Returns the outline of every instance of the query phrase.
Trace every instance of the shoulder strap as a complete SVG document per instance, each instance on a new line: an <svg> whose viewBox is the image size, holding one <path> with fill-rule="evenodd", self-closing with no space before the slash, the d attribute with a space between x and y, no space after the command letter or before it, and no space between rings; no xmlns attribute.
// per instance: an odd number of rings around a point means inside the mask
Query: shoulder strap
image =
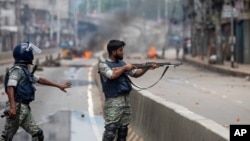
<svg viewBox="0 0 250 141"><path fill-rule="evenodd" d="M151 85L147 87L142 87L138 86L134 83L133 83L129 77L127 77L128 81L134 86L137 88L139 88L139 92L140 90L144 90L150 88L154 86L162 79L169 67L170 66L166 66L162 74L158 80L156 82Z"/></svg>

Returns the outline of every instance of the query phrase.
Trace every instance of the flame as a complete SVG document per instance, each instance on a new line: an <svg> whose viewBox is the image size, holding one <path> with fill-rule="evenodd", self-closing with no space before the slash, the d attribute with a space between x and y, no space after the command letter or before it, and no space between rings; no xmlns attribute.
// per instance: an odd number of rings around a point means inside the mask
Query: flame
<svg viewBox="0 0 250 141"><path fill-rule="evenodd" d="M154 44L152 44L147 53L148 57L150 58L157 59L157 57L156 48Z"/></svg>
<svg viewBox="0 0 250 141"><path fill-rule="evenodd" d="M83 54L82 58L87 59L91 58L92 56L92 52L90 50L86 50Z"/></svg>
<svg viewBox="0 0 250 141"><path fill-rule="evenodd" d="M72 54L72 59L78 58L80 57L75 54Z"/></svg>

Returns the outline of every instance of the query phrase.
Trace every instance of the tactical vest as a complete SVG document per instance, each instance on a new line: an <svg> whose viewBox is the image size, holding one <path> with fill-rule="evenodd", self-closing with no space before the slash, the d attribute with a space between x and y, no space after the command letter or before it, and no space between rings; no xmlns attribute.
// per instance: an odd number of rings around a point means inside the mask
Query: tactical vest
<svg viewBox="0 0 250 141"><path fill-rule="evenodd" d="M102 78L102 76L101 75L101 80L103 93L104 93L106 98L112 98L123 95L127 94L131 91L132 87L128 79L127 73L123 73L121 76L115 79L109 80L111 79L107 79L105 82ZM111 69L117 67L121 67L125 65L125 62L120 60L118 61L120 62L112 62L106 61L106 63Z"/></svg>
<svg viewBox="0 0 250 141"><path fill-rule="evenodd" d="M11 71L15 68L22 69L25 75L25 77L23 81L22 82L18 82L17 86L15 88L15 93L14 98L15 96L15 101L18 102L28 103L34 100L35 96L35 87L34 87L32 82L33 78L33 74L31 74L29 70L27 68L20 66L14 65L10 70L10 71L6 73L4 84L5 86L5 91L7 94L7 86L9 78L9 72Z"/></svg>

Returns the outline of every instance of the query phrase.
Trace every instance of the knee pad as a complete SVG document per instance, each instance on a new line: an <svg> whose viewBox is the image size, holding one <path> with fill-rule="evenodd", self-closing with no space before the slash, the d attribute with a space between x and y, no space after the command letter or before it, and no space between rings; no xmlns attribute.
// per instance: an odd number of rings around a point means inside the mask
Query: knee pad
<svg viewBox="0 0 250 141"><path fill-rule="evenodd" d="M36 141L43 141L44 139L43 131L40 129L37 133L32 136L32 139Z"/></svg>
<svg viewBox="0 0 250 141"><path fill-rule="evenodd" d="M110 124L105 126L105 130L103 138L103 141L113 141L116 135L117 125L115 124Z"/></svg>
<svg viewBox="0 0 250 141"><path fill-rule="evenodd" d="M118 140L121 141L126 141L126 139L128 131L128 127L126 126L121 126L118 130Z"/></svg>

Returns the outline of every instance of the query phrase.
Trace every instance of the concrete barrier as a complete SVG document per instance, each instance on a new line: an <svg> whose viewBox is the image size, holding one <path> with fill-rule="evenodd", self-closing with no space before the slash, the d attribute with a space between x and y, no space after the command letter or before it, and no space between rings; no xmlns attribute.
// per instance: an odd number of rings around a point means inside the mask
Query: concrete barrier
<svg viewBox="0 0 250 141"><path fill-rule="evenodd" d="M48 49L42 50L44 51L40 54L38 54L34 56L34 60L33 63L37 63L40 62L39 64L44 66L44 62L49 62L56 63L52 61L55 59L58 59L60 53L60 49L58 48L51 48L53 49ZM0 55L0 65L10 64L14 63L14 58L13 60L12 52L1 52ZM0 69L0 89L2 88L1 84L2 84L4 80L4 76L6 72L5 70ZM46 58L49 58L49 61L46 60ZM42 65L41 63L42 61Z"/></svg>
<svg viewBox="0 0 250 141"><path fill-rule="evenodd" d="M187 108L165 100L158 96L154 95L148 91L137 91L133 90L130 95L131 100L132 112L133 110L131 125L134 131L142 137L143 137L144 141L229 141L229 130L225 128L213 121L205 118L190 111ZM95 78L96 82L101 94L101 85L99 76L96 72ZM99 61L103 61L104 57L100 56Z"/></svg>
<svg viewBox="0 0 250 141"><path fill-rule="evenodd" d="M165 100L158 96L156 96L147 91L140 91L140 92L133 90L130 95L132 108L133 109L132 120L131 124L134 130L136 130L144 139L144 141L156 141L154 140L161 141L225 141L229 140L229 130L225 128L211 120L205 118L190 111L184 107L171 102Z"/></svg>
<svg viewBox="0 0 250 141"><path fill-rule="evenodd" d="M9 64L14 62L13 55L12 56L12 51L7 51L9 52L0 52L0 65ZM58 54L60 53L60 49L59 47L57 48L53 48L43 49L41 54L37 54L33 57L35 57L34 59L40 58L44 58L45 55L49 55L57 53Z"/></svg>

